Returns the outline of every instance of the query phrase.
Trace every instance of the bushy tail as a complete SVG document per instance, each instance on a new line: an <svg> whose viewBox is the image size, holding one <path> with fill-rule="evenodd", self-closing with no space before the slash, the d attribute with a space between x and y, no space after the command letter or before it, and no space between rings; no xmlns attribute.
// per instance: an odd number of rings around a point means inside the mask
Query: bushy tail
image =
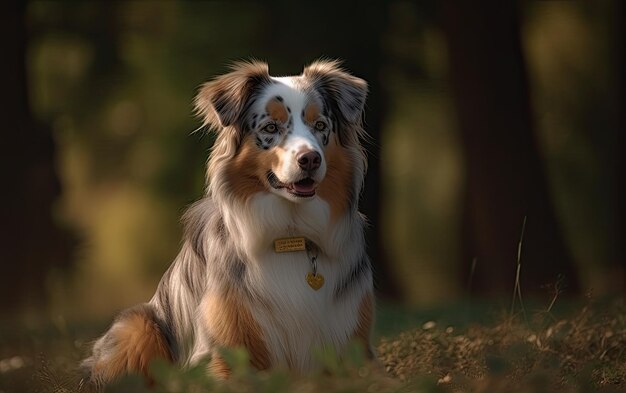
<svg viewBox="0 0 626 393"><path fill-rule="evenodd" d="M96 385L103 385L129 373L142 374L150 381L149 370L149 364L153 359L160 358L172 361L173 357L171 334L162 320L158 317L153 305L149 304L144 304L123 311L115 320L109 330L100 338L94 344L91 356L82 362L82 366L86 372L90 382Z"/></svg>

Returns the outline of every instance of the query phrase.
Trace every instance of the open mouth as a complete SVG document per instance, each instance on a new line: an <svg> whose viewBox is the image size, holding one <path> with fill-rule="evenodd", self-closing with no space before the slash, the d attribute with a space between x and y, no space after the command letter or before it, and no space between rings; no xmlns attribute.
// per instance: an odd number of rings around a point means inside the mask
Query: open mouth
<svg viewBox="0 0 626 393"><path fill-rule="evenodd" d="M300 197L311 197L315 195L316 190L316 186L315 182L312 178L308 177L300 180L296 182L288 184L281 182L273 172L269 172L267 176L269 184L274 188L279 189L283 188L292 195Z"/></svg>

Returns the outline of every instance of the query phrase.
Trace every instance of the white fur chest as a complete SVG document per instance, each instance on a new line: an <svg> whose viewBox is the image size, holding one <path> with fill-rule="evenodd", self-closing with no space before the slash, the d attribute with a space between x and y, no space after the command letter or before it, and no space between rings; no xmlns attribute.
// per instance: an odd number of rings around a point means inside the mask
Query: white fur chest
<svg viewBox="0 0 626 393"><path fill-rule="evenodd" d="M318 260L318 273L323 275L325 279L324 285L317 291L310 287L306 280L307 273L311 271L311 265L305 252L293 252L282 254L268 254L261 258L249 272L253 287L269 302L268 309L253 308L252 312L262 329L267 346L274 364L288 367L295 370L306 371L315 366L312 357L314 351L323 347L341 349L349 340L357 325L359 305L364 293L364 289L357 289L339 299L335 299L335 289L344 271L338 261L330 261L322 257Z"/></svg>
<svg viewBox="0 0 626 393"><path fill-rule="evenodd" d="M305 372L315 367L313 352L324 347L329 347L341 350L351 338L359 320L359 307L364 295L371 285L371 280L364 280L341 296L336 297L336 288L363 254L362 227L360 222L351 222L348 217L335 223L329 223L329 209L327 203L318 198L298 205L288 204L279 197L265 194L256 196L244 215L238 214L237 221L227 221L227 225L236 227L244 244L247 257L247 276L252 292L260 296L262 305L256 305L251 308L252 315L261 327L264 339L273 364ZM313 289L306 281L307 273L312 272L311 256L305 251L276 253L273 248L274 239L301 235L319 247L317 254L317 273L324 276L324 285L318 290Z"/></svg>

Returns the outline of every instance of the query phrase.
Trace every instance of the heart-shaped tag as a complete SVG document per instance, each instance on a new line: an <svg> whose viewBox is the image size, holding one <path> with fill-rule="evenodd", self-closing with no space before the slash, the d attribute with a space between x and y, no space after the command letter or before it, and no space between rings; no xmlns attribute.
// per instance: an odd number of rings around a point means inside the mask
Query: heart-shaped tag
<svg viewBox="0 0 626 393"><path fill-rule="evenodd" d="M309 272L306 277L307 282L311 288L317 291L318 290L324 285L324 277L320 274L319 273L314 275L313 273Z"/></svg>

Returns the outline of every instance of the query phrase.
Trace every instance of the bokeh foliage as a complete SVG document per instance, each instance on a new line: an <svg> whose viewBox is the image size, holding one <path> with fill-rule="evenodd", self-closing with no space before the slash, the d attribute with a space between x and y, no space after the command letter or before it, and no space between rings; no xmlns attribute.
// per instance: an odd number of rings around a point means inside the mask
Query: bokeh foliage
<svg viewBox="0 0 626 393"><path fill-rule="evenodd" d="M369 248L386 286L379 291L401 303L380 302L376 342L390 380L380 369L363 367L358 356L346 367L326 358L328 373L303 379L279 372L258 375L248 372L242 352L233 352L234 367L242 371L233 384L220 387L223 391L319 391L454 391L461 386L478 391L508 391L505 382L520 381L519 391L540 391L558 387L563 391L586 391L623 384L623 305L611 307L607 315L592 307L567 318L542 312L538 323L510 314L504 322L487 316L494 305L509 304L509 295L484 304L468 297L472 279L463 274L471 262L462 256L466 159L454 105L450 58L439 1L382 0L355 5L342 2L129 1L125 2L22 1L23 12L28 110L43 136L22 151L11 151L14 142L29 135L6 134L6 169L21 176L16 167L38 155L53 157L42 176L58 175L59 194L51 193L52 206L36 206L40 179L26 176L13 193L32 215L25 216L27 252L45 254L45 240L30 242L46 220L36 216L40 214L76 237L67 260L51 264L45 257L32 262L24 278L2 277L15 297L3 301L0 329L0 390L29 387L66 389L78 380L70 371L84 354L88 340L102 333L115 311L148 299L179 247L181 212L204 193L205 164L213 138L193 115L192 100L199 84L226 71L230 61L254 57L268 61L273 75L297 74L305 64L319 57L343 58L347 69L369 80L371 92L366 111L366 126L375 139L368 145L372 165L362 208L375 221ZM623 155L623 52L623 6L616 0L587 2L519 2L520 36L534 123L533 132L559 224L578 271L583 289L601 296L623 291L623 217L618 214L624 182L617 163ZM211 383L199 369L181 370L158 364L163 379L158 381L160 391L180 391L175 385L205 388ZM145 389L142 380L131 378L118 391ZM545 300L555 294L556 283L546 281ZM13 243L15 230L6 226L3 238ZM467 329L468 322L482 322Z"/></svg>
<svg viewBox="0 0 626 393"><path fill-rule="evenodd" d="M464 159L452 108L447 50L436 4L427 2L395 1L376 5L352 18L376 15L378 25L363 44L357 36L327 42L322 20L314 20L289 40L282 39L276 17L285 13L282 3L176 2L58 2L36 1L28 3L26 14L30 33L27 60L32 108L37 118L51 126L57 151L56 165L63 191L52 214L58 221L79 235L79 245L74 251L73 270L52 270L48 283L53 313L100 316L149 296L154 285L177 251L180 232L178 218L186 205L203 195L204 165L213 137L197 130L199 124L192 114L192 98L199 83L225 71L229 61L256 56L268 61L274 74L298 73L302 64L319 56L346 57L348 65L358 75L360 59L370 56L381 65L378 74L380 87L367 111L382 120L374 146L381 167L373 187L380 187L378 235L387 257L379 263L389 266L393 281L409 304L431 304L455 299L466 291L464 278L458 279L468 261L460 261L463 178ZM612 28L607 22L614 7L609 1L595 4L527 2L522 7L522 42L527 65L538 138L558 216L585 287L601 293L615 274L616 241L615 201L610 199L615 190L616 94ZM304 15L319 15L309 4L292 8ZM350 34L369 30L356 20ZM346 45L352 41L360 48L360 58Z"/></svg>

